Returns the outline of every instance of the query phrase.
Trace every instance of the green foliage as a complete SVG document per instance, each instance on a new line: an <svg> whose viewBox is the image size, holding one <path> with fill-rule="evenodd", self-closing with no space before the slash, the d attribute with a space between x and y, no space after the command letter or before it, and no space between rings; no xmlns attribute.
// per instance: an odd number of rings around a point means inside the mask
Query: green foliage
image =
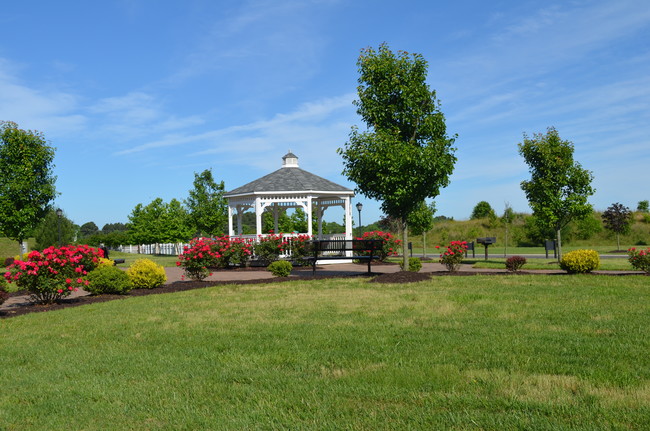
<svg viewBox="0 0 650 431"><path fill-rule="evenodd" d="M55 149L48 145L42 134L38 132L19 129L17 124L12 122L0 122L0 234L12 239L20 243L29 236L32 231L48 212L51 201L56 197L55 184L56 178L53 174L53 164Z"/></svg>
<svg viewBox="0 0 650 431"><path fill-rule="evenodd" d="M560 268L570 273L588 273L599 268L600 264L600 260L598 252L594 250L575 250L567 253L560 259Z"/></svg>
<svg viewBox="0 0 650 431"><path fill-rule="evenodd" d="M93 294L126 294L133 288L133 284L128 274L124 271L112 265L101 265L87 275L88 284L84 289Z"/></svg>
<svg viewBox="0 0 650 431"><path fill-rule="evenodd" d="M267 268L274 276L279 277L288 277L290 274L293 268L292 264L290 262L282 260L277 261L273 262Z"/></svg>
<svg viewBox="0 0 650 431"><path fill-rule="evenodd" d="M163 267L148 259L137 259L126 271L132 283L135 288L144 288L149 289L161 286L165 283L167 279L165 271Z"/></svg>
<svg viewBox="0 0 650 431"><path fill-rule="evenodd" d="M403 241L407 242L406 218L427 198L435 198L443 187L447 186L456 161L454 143L454 137L447 136L445 120L434 91L430 90L426 82L427 63L421 55L404 52L393 53L385 43L376 51L370 47L362 51L357 63L359 71L358 101L354 102L367 130L362 132L354 126L345 147L337 150L344 162L344 175L357 185L357 190L365 196L380 201L384 213L401 220L403 229Z"/></svg>
<svg viewBox="0 0 650 431"><path fill-rule="evenodd" d="M647 200L641 200L643 201L639 201L637 207L637 211L645 213L648 213L650 210L650 202Z"/></svg>
<svg viewBox="0 0 650 431"><path fill-rule="evenodd" d="M137 244L150 244L187 241L192 237L193 231L188 221L188 215L186 211L178 200L173 199L168 203L163 202L162 198L157 198L145 207L139 202L129 216L130 224L128 233L132 241Z"/></svg>
<svg viewBox="0 0 650 431"><path fill-rule="evenodd" d="M224 197L225 189L224 182L216 183L213 177L211 169L206 169L200 174L195 173L194 188L189 191L189 196L185 203L187 207L189 218L188 222L192 229L197 233L203 236L222 236L227 233L228 225L228 210L227 201Z"/></svg>
<svg viewBox="0 0 650 431"><path fill-rule="evenodd" d="M464 254L467 249L467 241L451 241L447 247L440 255L439 262L445 266L449 272L456 272L460 267L464 258ZM435 247L439 249L440 245Z"/></svg>
<svg viewBox="0 0 650 431"><path fill-rule="evenodd" d="M99 233L99 229L95 223L91 221L81 225L79 229L79 233L80 239L82 239L93 235L97 235Z"/></svg>
<svg viewBox="0 0 650 431"><path fill-rule="evenodd" d="M422 264L420 258L414 257L410 257L408 261L408 271L413 272L418 272L422 269ZM403 272L404 268L403 261L400 261L400 267Z"/></svg>
<svg viewBox="0 0 650 431"><path fill-rule="evenodd" d="M650 274L650 247L645 250L638 250L635 248L630 248L628 251L628 260L634 269L637 270L643 271Z"/></svg>
<svg viewBox="0 0 650 431"><path fill-rule="evenodd" d="M556 233L558 243L559 257L561 257L561 229L573 219L583 218L593 211L592 207L587 200L595 191L591 186L593 176L591 172L582 168L573 158L574 147L573 143L561 139L555 128L548 128L546 134L535 134L531 139L524 133L524 142L518 144L520 154L528 165L531 175L531 180L522 181L521 186L526 195L537 221Z"/></svg>
<svg viewBox="0 0 650 431"><path fill-rule="evenodd" d="M474 220L475 219L479 219L496 218L496 214L490 204L486 201L481 201L477 203L472 212L470 219Z"/></svg>
<svg viewBox="0 0 650 431"><path fill-rule="evenodd" d="M507 258L505 262L505 266L508 271L513 272L517 272L525 265L527 261L525 257L519 256L512 256L508 258Z"/></svg>
<svg viewBox="0 0 650 431"><path fill-rule="evenodd" d="M407 218L407 224L411 233L414 235L421 235L425 232L429 231L433 226L433 217L436 211L435 204L433 201L428 206L425 201L422 201Z"/></svg>
<svg viewBox="0 0 650 431"><path fill-rule="evenodd" d="M34 231L34 236L36 241L35 245L36 249L44 249L52 246L56 247L73 243L75 238L75 227L72 221L63 214L59 217L54 210L49 210L44 218ZM60 242L59 239L59 232L60 234Z"/></svg>

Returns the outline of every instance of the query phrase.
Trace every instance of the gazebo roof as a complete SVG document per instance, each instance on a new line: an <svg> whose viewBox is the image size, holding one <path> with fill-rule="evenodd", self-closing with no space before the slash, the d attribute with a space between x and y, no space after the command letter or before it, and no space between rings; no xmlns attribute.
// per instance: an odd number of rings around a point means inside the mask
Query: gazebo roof
<svg viewBox="0 0 650 431"><path fill-rule="evenodd" d="M225 197L273 192L336 192L346 194L354 194L353 190L342 186L316 175L306 171L298 167L297 157L290 152L283 157L283 166L278 170L224 194Z"/></svg>

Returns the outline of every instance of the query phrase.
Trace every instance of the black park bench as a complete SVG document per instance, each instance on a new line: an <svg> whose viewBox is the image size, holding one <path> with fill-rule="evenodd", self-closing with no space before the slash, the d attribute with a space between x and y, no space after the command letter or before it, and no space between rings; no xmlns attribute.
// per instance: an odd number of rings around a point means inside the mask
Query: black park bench
<svg viewBox="0 0 650 431"><path fill-rule="evenodd" d="M350 240L315 240L307 241L307 246L311 254L303 258L312 265L312 270L315 274L316 265L317 261L330 260L350 259L363 261L367 261L369 275L371 272L371 260L380 258L380 252L383 248L384 240L378 239L354 239Z"/></svg>

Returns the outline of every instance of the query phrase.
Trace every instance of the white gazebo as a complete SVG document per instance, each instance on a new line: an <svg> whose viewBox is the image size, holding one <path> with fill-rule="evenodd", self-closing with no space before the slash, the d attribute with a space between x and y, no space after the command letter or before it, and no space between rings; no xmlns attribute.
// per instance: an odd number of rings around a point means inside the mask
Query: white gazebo
<svg viewBox="0 0 650 431"><path fill-rule="evenodd" d="M327 208L339 206L344 208L345 220L345 239L352 239L352 213L351 200L354 195L354 191L299 168L297 156L290 152L282 157L283 163L281 168L267 175L224 194L228 201L229 236L242 236L242 214L249 209L253 208L256 216L256 236L262 235L262 214L266 211L271 211L274 215L275 229L277 233L279 209L302 208L308 216L308 235L313 236L312 227L312 215L314 209L318 222L318 238L322 239L322 222L324 213ZM234 218L236 218L236 233L234 226Z"/></svg>

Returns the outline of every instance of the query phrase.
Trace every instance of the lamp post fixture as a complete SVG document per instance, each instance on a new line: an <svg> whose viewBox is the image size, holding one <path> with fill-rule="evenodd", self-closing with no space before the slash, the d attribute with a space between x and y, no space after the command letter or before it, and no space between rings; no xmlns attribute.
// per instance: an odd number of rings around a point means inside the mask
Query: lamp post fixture
<svg viewBox="0 0 650 431"><path fill-rule="evenodd" d="M363 206L364 205L360 202L359 201L356 205L356 209L358 210L359 217L358 215L359 227L360 234L361 232L361 213Z"/></svg>
<svg viewBox="0 0 650 431"><path fill-rule="evenodd" d="M55 210L57 217L58 238L58 246L61 247L61 218L63 214L63 213L62 209L58 208Z"/></svg>

